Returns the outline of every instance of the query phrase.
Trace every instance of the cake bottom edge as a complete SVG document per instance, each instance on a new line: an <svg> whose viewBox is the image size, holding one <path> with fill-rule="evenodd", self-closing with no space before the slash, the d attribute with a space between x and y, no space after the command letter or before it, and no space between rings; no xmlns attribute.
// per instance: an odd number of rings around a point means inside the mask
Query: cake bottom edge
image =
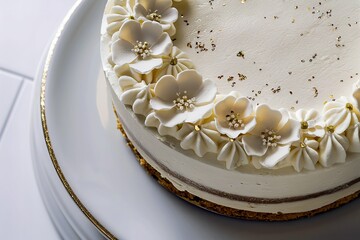
<svg viewBox="0 0 360 240"><path fill-rule="evenodd" d="M182 191L178 189L166 178L161 176L161 173L151 166L139 152L127 135L118 117L115 109L114 109L117 122L117 128L125 139L129 148L131 149L139 163L147 173L155 179L161 186L182 199L194 205L220 215L236 218L247 220L274 221L286 221L309 217L334 209L346 204L359 197L360 191L354 193L337 200L320 208L308 211L291 213L271 213L250 211L237 209L215 203L197 196L187 191Z"/></svg>

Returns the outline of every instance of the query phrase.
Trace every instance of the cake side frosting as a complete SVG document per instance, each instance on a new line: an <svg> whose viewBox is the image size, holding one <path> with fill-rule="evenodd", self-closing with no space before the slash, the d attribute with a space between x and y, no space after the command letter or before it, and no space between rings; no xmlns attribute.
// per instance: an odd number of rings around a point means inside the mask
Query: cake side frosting
<svg viewBox="0 0 360 240"><path fill-rule="evenodd" d="M218 83L216 79L204 79L198 70L197 65L208 66L207 62L195 64L201 57L192 62L193 54L187 55L180 46L186 42L175 34L175 30L182 32L190 23L183 14L180 15L183 26L178 26L178 14L177 5L172 6L172 1L141 0L137 1L115 1L110 5L103 33L103 41L108 42L107 50L111 53L108 58L107 75L119 98L125 105L129 105L136 114L145 116L145 126L157 128L160 135L170 136L178 140L182 149L194 151L197 156L208 158L212 152L218 161L223 162L228 170L251 164L258 168L274 169L291 166L297 171L308 170L315 170L317 165L328 167L346 160L347 152L358 152L360 148L359 134L358 85L355 83L354 94L350 91L346 97L340 97L327 102L320 113L316 109L294 111L283 109L274 109L271 104L256 104L252 97L247 97L229 85L227 81L223 85ZM210 12L229 3L230 9L235 9L234 1L221 5L214 0L212 4L182 1L178 9L208 8L210 4ZM313 11L319 16L317 24L325 24L328 28L329 14L322 15L318 5ZM205 46L199 41L195 47L195 55L204 57L203 52L217 52L218 49L204 51ZM244 19L253 18L246 15L247 11L239 1L237 8L244 12ZM309 34L318 30L311 19ZM235 57L245 61L244 51L239 51ZM234 29L243 29L245 33L240 31L239 36L246 35L247 27L238 26ZM316 65L327 64L334 67L322 58ZM346 52L345 56L350 56L357 45ZM247 82L243 79L243 83L253 87L257 83ZM334 11L341 8L341 12L347 10L335 4ZM210 55L207 59L211 61L219 59ZM303 72L310 71L313 67L305 67ZM197 37L200 39L201 30L196 30ZM210 70L204 74L208 76L214 73ZM214 29L205 29L214 35ZM329 55L336 56L334 52L329 51ZM222 66L208 68L217 70ZM208 25L218 29L219 25ZM300 4L295 6L299 8L306 5ZM335 47L337 51L345 46ZM301 93L301 87L294 85ZM281 20L278 15L273 20ZM283 8L290 4L285 2ZM274 1L279 4L284 1ZM185 34L186 38L192 34ZM220 61L228 65L227 61ZM221 9L217 12L226 12Z"/></svg>

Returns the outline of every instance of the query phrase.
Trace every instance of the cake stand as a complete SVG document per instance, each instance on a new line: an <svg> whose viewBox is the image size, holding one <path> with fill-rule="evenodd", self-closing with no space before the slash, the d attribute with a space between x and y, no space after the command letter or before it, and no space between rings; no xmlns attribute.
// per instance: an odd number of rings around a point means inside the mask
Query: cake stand
<svg viewBox="0 0 360 240"><path fill-rule="evenodd" d="M274 223L247 221L220 216L194 206L178 198L164 189L141 168L117 128L110 97L100 66L99 46L102 15L106 0L79 0L65 19L49 49L48 53L39 71L34 103L32 129L33 160L38 182L45 204L54 223L64 239L146 239L278 239L343 238L347 239L360 235L360 200L354 201L340 208L309 219Z"/></svg>

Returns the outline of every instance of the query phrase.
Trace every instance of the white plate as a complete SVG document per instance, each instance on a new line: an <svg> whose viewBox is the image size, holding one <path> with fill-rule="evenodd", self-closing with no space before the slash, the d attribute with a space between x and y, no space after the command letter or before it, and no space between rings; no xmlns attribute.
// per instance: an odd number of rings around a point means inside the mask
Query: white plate
<svg viewBox="0 0 360 240"><path fill-rule="evenodd" d="M48 130L48 136L51 141L48 145L55 165L64 182L69 184L66 188L72 195L72 199L77 201L77 205L68 203L69 197L57 200L62 207L67 219L75 219L79 211L73 211L72 206L78 206L102 233L122 239L263 239L297 239L326 237L331 238L347 238L360 234L360 200L355 201L345 206L309 219L279 223L254 222L228 218L211 213L191 205L168 192L155 182L139 165L117 129L110 99L106 89L106 85L101 73L99 51L99 45L101 17L105 1L89 0L82 1L66 25L55 47L47 73L44 104L46 121L44 128ZM55 170L48 170L49 180L60 182L59 178L54 178ZM53 189L55 198L61 197L61 193L64 189ZM46 159L50 162L49 152ZM75 229L82 229L78 225Z"/></svg>

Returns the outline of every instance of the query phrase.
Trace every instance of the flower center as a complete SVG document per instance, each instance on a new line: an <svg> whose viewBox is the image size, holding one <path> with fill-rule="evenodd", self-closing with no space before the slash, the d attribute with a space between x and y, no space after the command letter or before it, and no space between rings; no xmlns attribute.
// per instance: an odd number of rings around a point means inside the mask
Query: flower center
<svg viewBox="0 0 360 240"><path fill-rule="evenodd" d="M226 115L226 118L229 128L235 128L233 129L243 128L245 126L244 122L240 119L238 118L238 114L235 114L234 111L231 111L229 115Z"/></svg>
<svg viewBox="0 0 360 240"><path fill-rule="evenodd" d="M197 132L201 131L201 127L199 125L195 125L194 128L196 132Z"/></svg>
<svg viewBox="0 0 360 240"><path fill-rule="evenodd" d="M152 21L160 22L162 16L159 14L158 15L158 10L156 10L152 12L151 11L150 9L148 16L147 14L147 18Z"/></svg>
<svg viewBox="0 0 360 240"><path fill-rule="evenodd" d="M261 136L263 143L264 146L273 147L277 147L278 142L281 138L281 136L276 134L276 132L272 130L267 129L261 133Z"/></svg>
<svg viewBox="0 0 360 240"><path fill-rule="evenodd" d="M151 55L151 50L148 42L137 41L136 44L132 50L137 56L143 59Z"/></svg>
<svg viewBox="0 0 360 240"><path fill-rule="evenodd" d="M194 104L196 100L195 97L191 98L190 99L187 95L187 91L184 91L183 94L179 93L177 93L177 98L172 102L174 103L176 108L181 111L193 109L195 106Z"/></svg>
<svg viewBox="0 0 360 240"><path fill-rule="evenodd" d="M170 62L170 65L174 66L177 65L178 61L177 58L172 58Z"/></svg>

